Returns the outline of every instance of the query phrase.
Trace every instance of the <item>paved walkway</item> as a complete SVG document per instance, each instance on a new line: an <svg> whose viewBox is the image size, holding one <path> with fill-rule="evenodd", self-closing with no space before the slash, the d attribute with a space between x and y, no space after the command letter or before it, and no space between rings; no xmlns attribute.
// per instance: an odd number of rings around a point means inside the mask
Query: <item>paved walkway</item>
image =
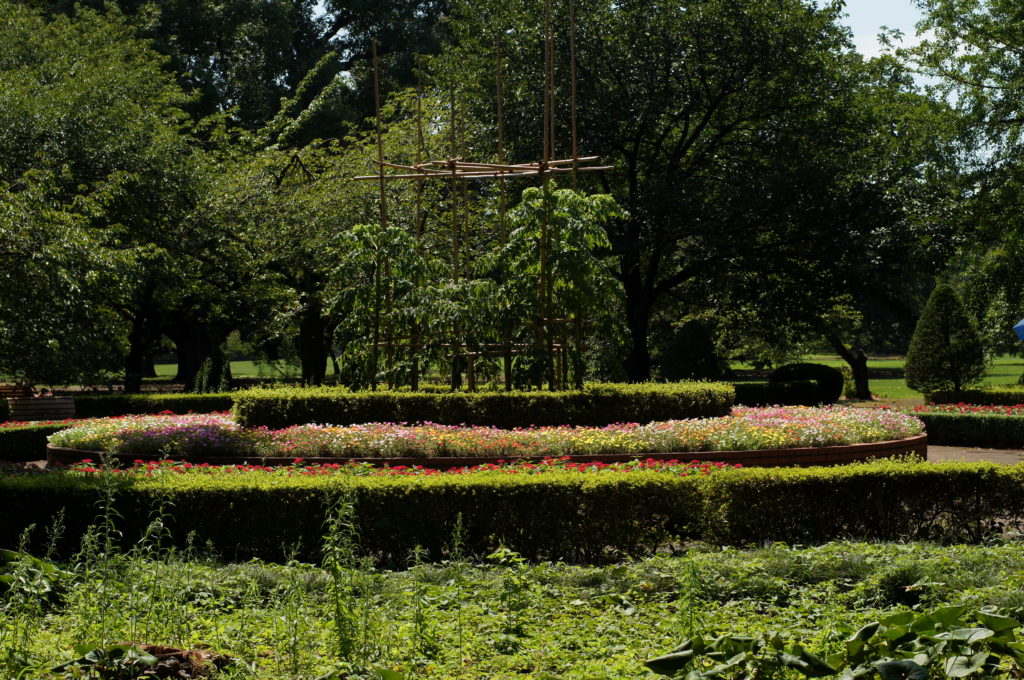
<svg viewBox="0 0 1024 680"><path fill-rule="evenodd" d="M929 444L927 457L929 462L941 462L954 460L971 462L986 461L1002 464L1012 465L1024 461L1024 451L1018 450L1006 450L972 447L938 446Z"/></svg>

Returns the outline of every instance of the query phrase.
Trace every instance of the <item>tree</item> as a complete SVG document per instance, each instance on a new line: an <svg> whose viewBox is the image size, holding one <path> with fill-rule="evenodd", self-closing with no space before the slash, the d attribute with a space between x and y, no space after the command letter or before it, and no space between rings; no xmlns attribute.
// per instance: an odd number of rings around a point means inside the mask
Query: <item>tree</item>
<svg viewBox="0 0 1024 680"><path fill-rule="evenodd" d="M924 392L947 390L958 392L970 385L980 381L986 371L986 360L980 338L973 323L965 312L958 296L948 284L940 283L933 291L918 321L906 359L905 372L907 385L913 389Z"/></svg>
<svg viewBox="0 0 1024 680"><path fill-rule="evenodd" d="M283 98L294 97L305 77L322 58L329 57L330 69L304 104L330 83L335 82L329 102L323 102L316 137L342 137L347 126L373 113L369 79L365 63L369 61L371 36L379 40L382 52L396 52L404 57L392 72L400 85L412 82L413 54L435 52L439 41L440 18L447 4L441 0L390 0L350 2L299 0L228 0L222 3L205 0L117 0L112 3L160 53L168 57L168 71L174 73L181 88L194 96L188 109L197 120L216 113L225 113L247 130L256 130L276 116ZM105 0L21 0L25 4L52 15L73 14L77 5L103 11ZM345 71L356 78L334 78Z"/></svg>
<svg viewBox="0 0 1024 680"><path fill-rule="evenodd" d="M1020 209L1024 186L1024 69L1024 14L1015 0L917 0L925 15L917 30L926 38L915 48L903 52L923 72L930 76L935 96L954 102L960 118L961 162L964 168L965 197L956 216L963 232L959 265L965 300L990 352L1020 352L1020 344L1011 328L1024 314L1024 289L1020 275L1024 270L1024 223Z"/></svg>
<svg viewBox="0 0 1024 680"><path fill-rule="evenodd" d="M852 48L847 32L838 24L842 3L810 4L794 0L769 3L702 0L685 4L634 1L584 0L577 3L578 122L581 151L599 154L614 170L585 175L585 190L597 184L623 207L628 215L606 226L625 293L629 345L625 371L630 380L648 380L651 372L651 338L678 318L703 314L718 304L762 304L769 319L779 310L792 319L806 295L768 300L762 289L796 290L810 278L827 299L855 293L862 279L829 275L836 262L848 262L842 273L850 273L882 252L893 255L912 223L897 209L922 171L922 152L903 157L904 115L927 104L921 97L887 109L905 89L905 81L890 69L869 70ZM515 43L502 42L505 63L506 123L513 158L533 157L540 132L540 51L535 40L541 19L538 11L513 2L455 4L454 38L459 46L467 97L477 96L477 116L493 117L494 34L515 35ZM560 53L556 99L564 108L568 102L564 7L554 17ZM834 304L812 306L802 320L810 326ZM568 116L562 107L556 136L566 150ZM908 137L923 148L926 134Z"/></svg>
<svg viewBox="0 0 1024 680"><path fill-rule="evenodd" d="M57 381L97 379L128 357L141 361L150 322L150 303L165 280L166 245L181 240L174 232L191 205L192 152L182 129L187 98L163 69L163 62L118 14L87 10L49 20L21 6L0 0L0 158L0 223L5 262L11 261L0 286L2 372L24 371L30 379ZM142 373L127 366L129 375Z"/></svg>

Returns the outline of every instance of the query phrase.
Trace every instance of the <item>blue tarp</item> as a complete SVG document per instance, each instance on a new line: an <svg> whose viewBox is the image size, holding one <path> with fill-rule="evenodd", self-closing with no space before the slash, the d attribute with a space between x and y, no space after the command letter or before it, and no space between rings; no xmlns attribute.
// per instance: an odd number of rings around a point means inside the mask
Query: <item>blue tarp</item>
<svg viewBox="0 0 1024 680"><path fill-rule="evenodd" d="M1024 340L1024 319L1023 319L1012 328L1021 340Z"/></svg>

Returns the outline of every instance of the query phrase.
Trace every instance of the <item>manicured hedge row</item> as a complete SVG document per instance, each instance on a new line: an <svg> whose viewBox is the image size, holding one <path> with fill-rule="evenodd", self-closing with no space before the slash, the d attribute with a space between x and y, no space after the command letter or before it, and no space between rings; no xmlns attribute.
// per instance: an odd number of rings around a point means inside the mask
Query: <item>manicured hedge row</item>
<svg viewBox="0 0 1024 680"><path fill-rule="evenodd" d="M768 382L742 382L732 383L736 393L735 401L737 405L749 406L788 405L801 405L814 406L824 403L818 383L812 380L801 380L802 381L766 383Z"/></svg>
<svg viewBox="0 0 1024 680"><path fill-rule="evenodd" d="M424 422L512 427L559 425L600 426L618 422L647 422L685 418L722 416L729 413L734 399L734 388L723 383L594 384L582 391L564 392L483 392L475 393L351 392L337 388L258 390L235 393L234 412L239 423L246 427L264 426L274 429L305 423L344 425L369 422Z"/></svg>
<svg viewBox="0 0 1024 680"><path fill-rule="evenodd" d="M70 426L61 424L46 424L18 427L0 428L0 460L21 462L25 461L42 460L46 459L47 436Z"/></svg>
<svg viewBox="0 0 1024 680"><path fill-rule="evenodd" d="M80 418L105 417L132 414L150 414L168 411L177 414L229 411L233 404L233 393L198 394L189 393L163 393L159 394L136 394L80 395L75 397L76 416Z"/></svg>
<svg viewBox="0 0 1024 680"><path fill-rule="evenodd" d="M718 544L815 543L835 539L976 541L999 532L1010 518L1024 517L1024 470L987 464L884 462L829 468L747 469L703 477L679 477L651 472L591 475L546 473L538 476L338 477L285 477L274 475L197 475L119 479L115 505L126 540L136 538L162 498L171 516L170 529L179 544L190 535L230 559L260 558L281 559L294 549L305 559L317 559L327 504L341 492L354 498L362 551L387 564L402 565L417 544L433 559L444 557L461 516L464 550L480 556L502 544L530 558L590 562L644 554L690 539ZM102 495L99 480L47 475L0 478L0 546L15 545L20 531L35 523L33 539L39 546L58 511L63 507L67 541L61 550L68 555L97 510Z"/></svg>
<svg viewBox="0 0 1024 680"><path fill-rule="evenodd" d="M941 404L950 403L963 403L979 405L1014 405L1024 403L1024 386L1010 385L999 386L980 389L967 390L960 392L940 392L928 393L924 396L926 402Z"/></svg>
<svg viewBox="0 0 1024 680"><path fill-rule="evenodd" d="M1020 449L1024 448L1024 416L993 414L927 413L914 413L925 423L929 443L939 445L960 445L986 447Z"/></svg>

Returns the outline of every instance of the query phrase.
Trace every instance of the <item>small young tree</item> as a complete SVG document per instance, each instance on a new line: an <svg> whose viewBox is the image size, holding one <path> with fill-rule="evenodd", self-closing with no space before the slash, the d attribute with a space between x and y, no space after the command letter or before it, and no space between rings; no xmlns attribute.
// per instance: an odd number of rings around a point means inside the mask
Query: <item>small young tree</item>
<svg viewBox="0 0 1024 680"><path fill-rule="evenodd" d="M905 377L907 385L916 391L929 392L944 390L960 391L967 386L980 381L986 371L986 361L980 336L972 322L966 314L959 298L949 285L940 283L933 291L919 319L911 341L905 364Z"/></svg>

